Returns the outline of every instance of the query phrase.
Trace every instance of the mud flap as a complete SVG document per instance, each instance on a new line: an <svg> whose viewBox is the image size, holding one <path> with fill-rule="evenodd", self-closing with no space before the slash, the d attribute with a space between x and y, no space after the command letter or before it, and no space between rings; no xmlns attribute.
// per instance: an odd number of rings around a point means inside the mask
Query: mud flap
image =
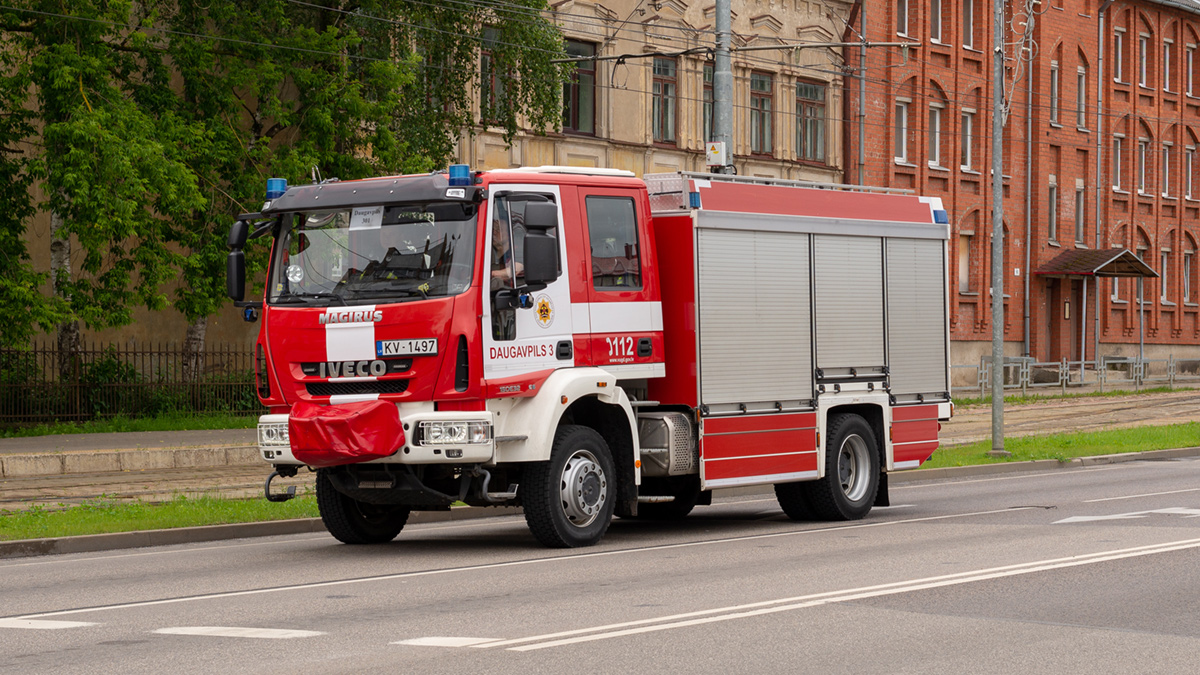
<svg viewBox="0 0 1200 675"><path fill-rule="evenodd" d="M879 485L873 506L883 507L890 506L890 502L888 492L888 473L881 471L879 477Z"/></svg>

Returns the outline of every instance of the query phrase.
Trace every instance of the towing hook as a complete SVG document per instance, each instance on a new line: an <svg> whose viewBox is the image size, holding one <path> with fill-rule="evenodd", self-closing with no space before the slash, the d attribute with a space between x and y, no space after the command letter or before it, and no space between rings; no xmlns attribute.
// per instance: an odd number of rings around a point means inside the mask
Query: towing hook
<svg viewBox="0 0 1200 675"><path fill-rule="evenodd" d="M264 486L265 496L268 501L273 502L284 502L296 497L296 485L288 486L285 493L276 494L272 494L270 488L272 480L282 474L277 470L269 475Z"/></svg>

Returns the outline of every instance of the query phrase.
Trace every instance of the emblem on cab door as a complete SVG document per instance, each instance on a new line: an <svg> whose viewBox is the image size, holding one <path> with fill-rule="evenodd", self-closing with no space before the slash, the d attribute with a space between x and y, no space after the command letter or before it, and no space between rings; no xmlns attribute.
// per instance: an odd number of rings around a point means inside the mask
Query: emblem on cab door
<svg viewBox="0 0 1200 675"><path fill-rule="evenodd" d="M534 307L537 324L543 328L547 328L552 324L554 312L552 303L548 295L544 294L537 295Z"/></svg>

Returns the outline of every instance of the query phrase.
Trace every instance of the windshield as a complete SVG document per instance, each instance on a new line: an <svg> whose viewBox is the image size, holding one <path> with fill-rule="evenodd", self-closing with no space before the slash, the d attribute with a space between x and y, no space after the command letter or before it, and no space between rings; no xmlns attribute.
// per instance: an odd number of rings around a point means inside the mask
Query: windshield
<svg viewBox="0 0 1200 675"><path fill-rule="evenodd" d="M476 205L457 202L435 202L307 212L285 215L271 272L270 303L330 306L398 302L456 295L468 289L472 279L476 215Z"/></svg>

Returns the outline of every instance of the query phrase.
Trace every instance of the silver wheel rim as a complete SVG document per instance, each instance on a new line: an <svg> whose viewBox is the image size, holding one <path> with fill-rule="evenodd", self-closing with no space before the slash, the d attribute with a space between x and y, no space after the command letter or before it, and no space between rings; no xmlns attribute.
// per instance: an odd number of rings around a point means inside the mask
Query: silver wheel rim
<svg viewBox="0 0 1200 675"><path fill-rule="evenodd" d="M586 527L597 519L607 501L607 478L595 456L588 450L577 450L567 459L562 472L560 484L560 499L565 515L571 524L578 527Z"/></svg>
<svg viewBox="0 0 1200 675"><path fill-rule="evenodd" d="M853 433L845 438L839 450L837 468L841 489L846 498L853 502L861 501L866 495L870 478L868 474L870 464L869 449L864 439Z"/></svg>

